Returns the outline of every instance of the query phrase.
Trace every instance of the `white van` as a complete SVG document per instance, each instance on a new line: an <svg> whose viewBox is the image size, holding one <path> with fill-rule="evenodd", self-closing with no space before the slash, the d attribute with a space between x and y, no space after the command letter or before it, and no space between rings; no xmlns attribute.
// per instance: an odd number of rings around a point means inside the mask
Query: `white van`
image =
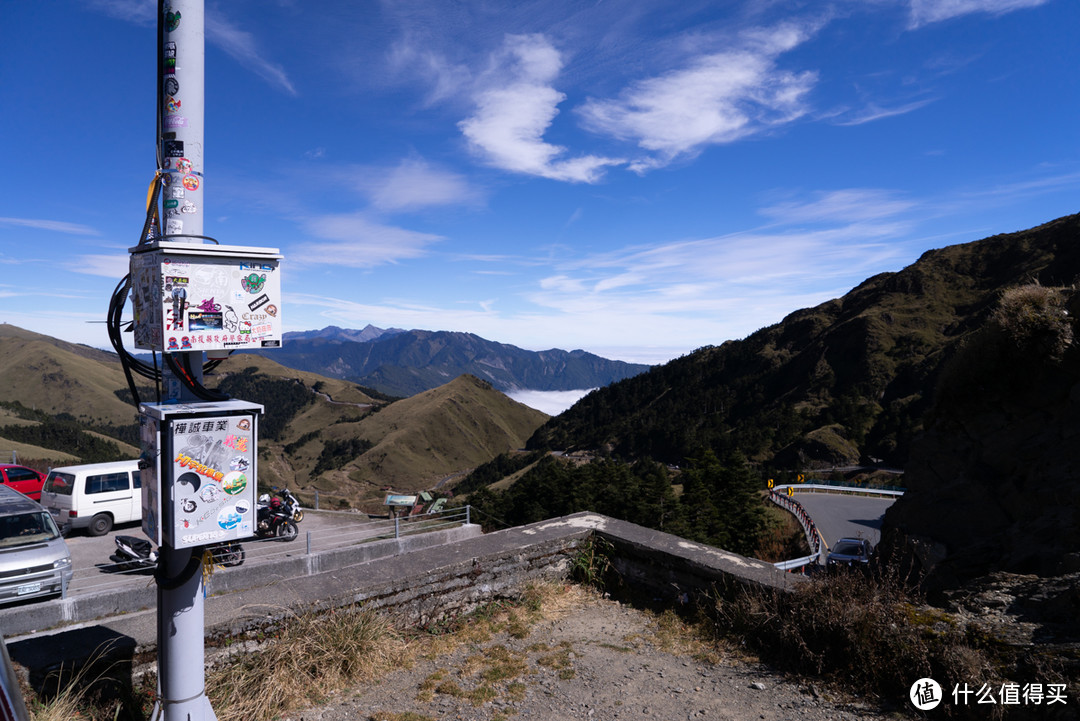
<svg viewBox="0 0 1080 721"><path fill-rule="evenodd" d="M62 593L71 580L73 573L70 553L52 517L41 505L6 486L0 486L0 604Z"/></svg>
<svg viewBox="0 0 1080 721"><path fill-rule="evenodd" d="M40 502L52 515L65 534L73 529L85 528L91 536L104 535L116 524L141 520L141 476L137 460L54 468L49 474L42 489Z"/></svg>

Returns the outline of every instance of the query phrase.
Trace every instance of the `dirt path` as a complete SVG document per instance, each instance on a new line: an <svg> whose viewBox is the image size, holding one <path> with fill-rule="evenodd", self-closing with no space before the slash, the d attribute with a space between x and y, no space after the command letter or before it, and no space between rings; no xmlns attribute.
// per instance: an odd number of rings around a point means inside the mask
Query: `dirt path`
<svg viewBox="0 0 1080 721"><path fill-rule="evenodd" d="M663 618L595 596L579 600L558 619L541 621L524 630L514 629L460 644L443 654L421 656L411 668L395 671L384 678L334 696L324 705L285 715L289 721L422 721L426 720L505 721L509 718L555 720L576 719L673 721L684 719L763 719L852 720L888 718L871 707L845 699L833 698L809 685L793 682L768 672L758 664L716 654L665 631Z"/></svg>

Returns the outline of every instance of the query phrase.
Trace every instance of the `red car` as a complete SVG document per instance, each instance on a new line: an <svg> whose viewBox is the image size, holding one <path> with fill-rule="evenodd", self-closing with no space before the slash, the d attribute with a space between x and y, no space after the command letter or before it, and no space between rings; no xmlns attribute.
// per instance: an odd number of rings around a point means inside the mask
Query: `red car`
<svg viewBox="0 0 1080 721"><path fill-rule="evenodd" d="M41 492L46 476L34 470L24 466L12 464L0 464L0 482L6 485L36 501L40 499Z"/></svg>

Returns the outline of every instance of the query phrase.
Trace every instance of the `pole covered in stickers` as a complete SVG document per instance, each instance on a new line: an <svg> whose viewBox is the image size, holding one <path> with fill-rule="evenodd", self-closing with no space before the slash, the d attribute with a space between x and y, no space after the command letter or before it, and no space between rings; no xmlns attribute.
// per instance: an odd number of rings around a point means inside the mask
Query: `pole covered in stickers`
<svg viewBox="0 0 1080 721"><path fill-rule="evenodd" d="M163 41L160 56L158 125L159 129L158 161L163 183L163 207L162 230L166 240L201 242L204 231L204 78L205 38L202 0L167 0L162 8L159 31Z"/></svg>

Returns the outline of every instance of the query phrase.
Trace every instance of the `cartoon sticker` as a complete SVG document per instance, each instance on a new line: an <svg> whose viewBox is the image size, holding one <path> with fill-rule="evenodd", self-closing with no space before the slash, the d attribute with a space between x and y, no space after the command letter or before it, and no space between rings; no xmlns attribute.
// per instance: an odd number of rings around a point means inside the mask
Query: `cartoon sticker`
<svg viewBox="0 0 1080 721"><path fill-rule="evenodd" d="M259 275L255 273L251 273L241 279L241 285L245 291L253 294L261 291L266 281L267 276L265 274Z"/></svg>
<svg viewBox="0 0 1080 721"><path fill-rule="evenodd" d="M179 350L178 340L174 337L169 337L168 342L168 350Z"/></svg>
<svg viewBox="0 0 1080 721"><path fill-rule="evenodd" d="M182 183L184 187L188 190L194 191L199 188L199 180L197 176L191 175L186 175L183 179Z"/></svg>
<svg viewBox="0 0 1080 721"><path fill-rule="evenodd" d="M182 500L181 504L183 512L187 513L191 513L195 511L197 507L196 502L192 499L188 498Z"/></svg>
<svg viewBox="0 0 1080 721"><path fill-rule="evenodd" d="M271 304L266 307L266 313L272 317L276 317L278 309L276 305Z"/></svg>
<svg viewBox="0 0 1080 721"><path fill-rule="evenodd" d="M192 347L190 339L188 336L181 336L181 349L191 349Z"/></svg>
<svg viewBox="0 0 1080 721"><path fill-rule="evenodd" d="M171 96L169 96L166 101L165 106L166 112L171 115L179 114L181 107L181 101Z"/></svg>
<svg viewBox="0 0 1080 721"><path fill-rule="evenodd" d="M223 321L224 328L231 333L236 333L238 322L238 318L234 310L231 306L225 306L225 311Z"/></svg>
<svg viewBox="0 0 1080 721"><path fill-rule="evenodd" d="M178 28L181 19L181 15L180 11L174 12L170 10L166 12L166 28L168 32L174 31Z"/></svg>
<svg viewBox="0 0 1080 721"><path fill-rule="evenodd" d="M180 173L187 174L191 172L193 166L192 162L188 159L183 157L179 157L176 161L175 167Z"/></svg>
<svg viewBox="0 0 1080 721"><path fill-rule="evenodd" d="M247 457L243 456L235 456L230 462L230 469L234 471L247 471L249 467L250 463Z"/></svg>
<svg viewBox="0 0 1080 721"><path fill-rule="evenodd" d="M248 480L246 474L240 471L233 471L225 475L222 484L223 490L230 495L235 495L242 492L248 486Z"/></svg>
<svg viewBox="0 0 1080 721"><path fill-rule="evenodd" d="M241 419L237 424L237 429L246 431L250 429L251 425L249 419Z"/></svg>

